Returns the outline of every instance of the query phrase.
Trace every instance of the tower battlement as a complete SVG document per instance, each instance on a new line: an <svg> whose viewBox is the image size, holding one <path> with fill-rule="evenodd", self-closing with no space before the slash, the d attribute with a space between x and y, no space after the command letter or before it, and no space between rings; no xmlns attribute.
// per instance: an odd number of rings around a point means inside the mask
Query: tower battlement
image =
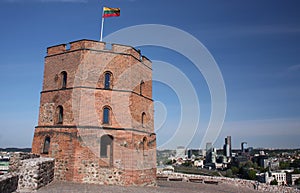
<svg viewBox="0 0 300 193"><path fill-rule="evenodd" d="M132 56L146 65L151 68L151 62L147 57L142 55L140 51L131 46L112 43L112 44L106 42L102 42L93 40L88 40L84 39L82 40L75 41L65 44L61 44L52 46L47 48L47 55L46 57L57 55L80 50L91 50L95 51L112 53L119 54L130 55Z"/></svg>

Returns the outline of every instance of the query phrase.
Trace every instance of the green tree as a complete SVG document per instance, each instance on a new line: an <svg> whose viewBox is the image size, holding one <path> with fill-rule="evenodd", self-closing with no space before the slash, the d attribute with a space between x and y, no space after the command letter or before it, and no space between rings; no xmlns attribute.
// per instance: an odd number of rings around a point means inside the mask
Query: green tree
<svg viewBox="0 0 300 193"><path fill-rule="evenodd" d="M279 164L279 168L282 169L286 169L290 168L290 162L280 162Z"/></svg>
<svg viewBox="0 0 300 193"><path fill-rule="evenodd" d="M250 161L247 161L245 165L243 166L247 168L252 168L254 164L253 163L253 162L249 160Z"/></svg>
<svg viewBox="0 0 300 193"><path fill-rule="evenodd" d="M256 180L256 171L251 169L249 170L248 171L248 179L251 180Z"/></svg>
<svg viewBox="0 0 300 193"><path fill-rule="evenodd" d="M238 174L239 170L239 168L234 166L233 166L229 169L231 169L233 175L234 175Z"/></svg>
<svg viewBox="0 0 300 193"><path fill-rule="evenodd" d="M193 166L191 165L193 164L189 161L184 161L186 162L182 163L182 166L189 167Z"/></svg>
<svg viewBox="0 0 300 193"><path fill-rule="evenodd" d="M264 173L268 171L268 168L258 167L258 168L260 172L260 173Z"/></svg>
<svg viewBox="0 0 300 193"><path fill-rule="evenodd" d="M259 167L257 163L255 163L257 162L253 163L253 168L258 169Z"/></svg>
<svg viewBox="0 0 300 193"><path fill-rule="evenodd" d="M300 178L299 178L295 180L295 185L300 185Z"/></svg>
<svg viewBox="0 0 300 193"><path fill-rule="evenodd" d="M276 157L277 155L277 153L275 152L270 152L269 155L271 157Z"/></svg>
<svg viewBox="0 0 300 193"><path fill-rule="evenodd" d="M294 169L293 174L300 174L300 169Z"/></svg>
<svg viewBox="0 0 300 193"><path fill-rule="evenodd" d="M291 167L296 168L300 168L300 159L295 159L290 165Z"/></svg>
<svg viewBox="0 0 300 193"><path fill-rule="evenodd" d="M171 165L177 161L173 160L167 160L163 163L166 165Z"/></svg>
<svg viewBox="0 0 300 193"><path fill-rule="evenodd" d="M227 169L226 172L225 176L228 177L233 177L233 174L232 169Z"/></svg>
<svg viewBox="0 0 300 193"><path fill-rule="evenodd" d="M276 179L275 179L271 181L270 184L271 185L278 185L278 183Z"/></svg>
<svg viewBox="0 0 300 193"><path fill-rule="evenodd" d="M244 167L240 167L239 170L239 174L243 177L241 178L248 179L248 168Z"/></svg>

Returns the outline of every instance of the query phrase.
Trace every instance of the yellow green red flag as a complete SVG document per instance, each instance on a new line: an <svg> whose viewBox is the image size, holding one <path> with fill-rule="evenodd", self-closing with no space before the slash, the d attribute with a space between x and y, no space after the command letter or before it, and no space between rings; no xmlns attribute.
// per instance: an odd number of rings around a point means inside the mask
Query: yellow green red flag
<svg viewBox="0 0 300 193"><path fill-rule="evenodd" d="M103 10L103 16L102 16L103 18L112 17L116 17L120 16L120 8L114 8L104 7Z"/></svg>

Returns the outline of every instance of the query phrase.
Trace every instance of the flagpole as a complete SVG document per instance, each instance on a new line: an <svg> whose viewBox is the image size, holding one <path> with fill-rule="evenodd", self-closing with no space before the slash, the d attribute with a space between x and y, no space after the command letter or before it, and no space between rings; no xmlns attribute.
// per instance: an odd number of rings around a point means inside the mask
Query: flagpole
<svg viewBox="0 0 300 193"><path fill-rule="evenodd" d="M101 28L100 37L100 41L102 41L103 32L104 22L104 17L103 16L104 12L104 8L103 7L102 18Z"/></svg>

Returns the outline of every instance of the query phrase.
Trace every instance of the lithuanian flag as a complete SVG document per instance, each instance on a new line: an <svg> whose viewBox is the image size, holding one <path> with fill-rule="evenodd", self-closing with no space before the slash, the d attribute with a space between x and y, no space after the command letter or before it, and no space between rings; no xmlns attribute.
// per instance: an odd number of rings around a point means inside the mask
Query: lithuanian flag
<svg viewBox="0 0 300 193"><path fill-rule="evenodd" d="M112 8L104 7L103 10L103 16L102 16L103 18L112 17L116 17L120 16L120 8Z"/></svg>

